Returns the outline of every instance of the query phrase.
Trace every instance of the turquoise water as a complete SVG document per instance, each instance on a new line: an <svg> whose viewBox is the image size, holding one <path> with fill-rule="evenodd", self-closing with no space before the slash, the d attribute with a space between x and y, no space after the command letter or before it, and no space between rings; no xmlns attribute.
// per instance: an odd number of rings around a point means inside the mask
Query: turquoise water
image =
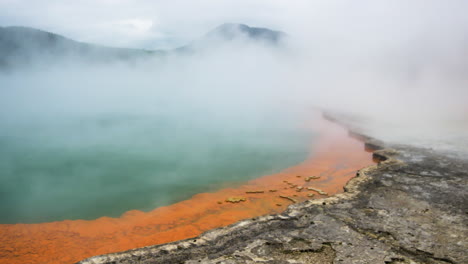
<svg viewBox="0 0 468 264"><path fill-rule="evenodd" d="M136 209L146 211L186 199L197 193L212 191L227 186L237 185L247 180L278 171L304 160L309 151L312 136L311 131L302 127L301 122L281 120L276 117L253 122L220 123L208 124L206 120L180 120L166 117L146 115L95 115L71 118L39 120L16 123L4 123L0 132L0 217L0 223L32 223L72 219L94 219L103 216L117 217L126 211Z"/></svg>

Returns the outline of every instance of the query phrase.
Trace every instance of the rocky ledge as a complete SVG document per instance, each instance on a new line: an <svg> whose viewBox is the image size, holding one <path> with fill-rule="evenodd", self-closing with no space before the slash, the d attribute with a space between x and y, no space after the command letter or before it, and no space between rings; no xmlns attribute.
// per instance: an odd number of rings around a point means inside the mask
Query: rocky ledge
<svg viewBox="0 0 468 264"><path fill-rule="evenodd" d="M401 145L387 145L368 137L352 133L364 141L367 148L373 148L377 164L363 169L346 185L344 193L329 198L309 201L291 206L284 213L241 221L230 226L209 231L196 238L94 257L78 262L82 264L168 263L358 263L468 263L468 161L456 159L430 150Z"/></svg>

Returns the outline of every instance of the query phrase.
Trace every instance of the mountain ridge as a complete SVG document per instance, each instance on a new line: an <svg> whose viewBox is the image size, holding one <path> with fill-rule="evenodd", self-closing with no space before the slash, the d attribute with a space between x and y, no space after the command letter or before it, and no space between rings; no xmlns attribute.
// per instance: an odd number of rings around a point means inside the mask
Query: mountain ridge
<svg viewBox="0 0 468 264"><path fill-rule="evenodd" d="M175 49L177 53L191 54L210 46L211 43L229 43L239 41L251 40L259 44L265 44L273 46L279 46L281 42L286 38L287 34L281 31L272 30L267 28L255 27L251 27L245 24L237 23L224 23L214 28L200 38L188 44Z"/></svg>
<svg viewBox="0 0 468 264"><path fill-rule="evenodd" d="M123 60L135 60L153 52L144 50L121 48L108 47L76 41L61 35L35 28L16 26L11 27L0 27L0 68L5 70L22 67L40 61L44 63L52 63L58 60L69 59L74 60L78 59L85 62L106 62Z"/></svg>
<svg viewBox="0 0 468 264"><path fill-rule="evenodd" d="M222 35L228 39L232 39L238 37L239 32L245 36L253 39L257 39L261 40L270 41L274 43L278 43L278 42L287 35L283 31L272 30L268 28L258 27L252 27L245 24L239 23L225 23L211 30L207 35L215 34Z"/></svg>
<svg viewBox="0 0 468 264"><path fill-rule="evenodd" d="M213 29L199 39L191 43L181 47L170 50L152 50L112 47L77 41L62 35L39 29L21 26L16 26L0 27L0 70L8 70L16 68L21 68L30 64L37 63L54 63L66 59L73 61L77 61L97 63L116 62L128 62L132 63L139 60L151 58L155 56L164 56L171 53L181 54L182 53L194 53L201 47L221 40L222 42L229 43L237 39L248 39L256 42L277 45L287 36L284 32L272 30L267 28L251 27L244 24L226 23Z"/></svg>

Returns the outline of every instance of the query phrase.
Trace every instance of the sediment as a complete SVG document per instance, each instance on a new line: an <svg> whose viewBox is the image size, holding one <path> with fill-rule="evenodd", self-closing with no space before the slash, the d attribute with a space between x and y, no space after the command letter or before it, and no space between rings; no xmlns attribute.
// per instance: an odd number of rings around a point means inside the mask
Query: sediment
<svg viewBox="0 0 468 264"><path fill-rule="evenodd" d="M311 200L302 203L290 205L285 212L241 221L227 227L211 230L195 238L175 242L93 257L79 262L81 264L172 263L354 263L468 263L468 178L468 161L449 157L436 151L402 145L388 145L353 130L351 134L366 142L366 148L373 148L374 160L378 163L360 170L345 186L345 192L326 198ZM341 122L335 118L334 122Z"/></svg>

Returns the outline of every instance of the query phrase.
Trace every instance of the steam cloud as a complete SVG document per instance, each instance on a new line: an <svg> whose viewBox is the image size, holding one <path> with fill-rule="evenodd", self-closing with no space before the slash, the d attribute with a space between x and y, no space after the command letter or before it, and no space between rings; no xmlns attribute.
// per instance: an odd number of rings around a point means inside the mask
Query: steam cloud
<svg viewBox="0 0 468 264"><path fill-rule="evenodd" d="M287 42L280 48L269 47L244 39L226 45L213 40L205 45L203 51L191 56L171 56L130 66L114 64L100 66L72 63L57 64L52 67L41 65L34 70L1 75L1 118L18 119L18 115L105 111L164 111L168 113L190 112L215 116L227 115L240 118L260 116L255 113L305 112L314 107L357 113L404 127L410 124L423 124L424 131L445 126L451 119L459 127L467 123L468 75L468 17L463 13L468 7L466 1L361 1L349 3L338 1L298 1L293 3L280 1L260 1L254 6L266 8L272 15L253 16L249 1L236 3L202 1L196 5L183 3L205 15L195 18L169 4L141 2L128 12L148 18L150 9L162 18L159 24L185 36L185 41L228 19L240 19L288 32ZM54 2L53 6L64 14L54 12L50 24L64 18L69 8ZM117 13L120 8L129 7L130 3L125 2L115 3ZM156 30L154 25L145 20L145 30ZM183 20L183 25L176 29L172 20ZM84 14L86 8L74 5L73 9ZM6 3L5 11L19 6ZM220 10L218 15L207 12L210 8ZM32 18L25 19L26 23L40 23ZM4 16L5 23L18 19ZM93 35L104 28L91 29ZM74 26L74 35L80 36ZM36 6L41 10L48 5ZM98 5L110 4L98 1ZM164 16L160 10L168 10Z"/></svg>
<svg viewBox="0 0 468 264"><path fill-rule="evenodd" d="M260 1L254 5L272 12L270 16L262 15L255 17L247 2L240 1L237 5L226 1L219 3L204 1L197 4L185 3L188 7L199 11L206 16L196 19L168 4L142 2L126 11L149 17L149 9L160 15L164 9L169 14L161 15L162 25L188 36L185 41L198 35L226 19L241 19L282 30L289 34L287 46L279 52L245 40L223 48L217 43L210 43L203 53L187 58L167 58L129 68L111 64L97 69L90 65L72 66L57 65L49 70L44 64L35 72L22 73L2 76L2 113L13 113L35 107L35 111L59 107L63 110L86 111L110 108L158 108L154 100L162 104L163 98L176 97L184 105L216 106L220 108L230 106L237 112L250 107L260 110L266 105L276 108L305 108L313 106L360 112L388 117L422 119L444 118L466 119L467 108L465 102L467 91L468 19L463 12L468 6L464 1L441 2L437 1L361 1L349 3L338 1L319 2L299 1L295 3ZM84 14L85 6L68 7L51 1L51 5L64 14L54 13L50 22L58 23L72 8ZM167 23L183 17L187 21L197 21L191 29L184 26L177 28ZM21 6L21 2L3 4L5 11ZM119 8L129 7L129 2L114 3L119 14ZM206 12L210 8L219 9L219 16ZM25 19L26 23L40 23L33 17ZM144 30L155 30L148 21ZM38 10L44 10L48 5L37 5ZM4 20L17 21L5 15ZM110 5L104 1L97 5ZM234 6L238 8L221 11ZM25 16L19 13L17 19Z"/></svg>

